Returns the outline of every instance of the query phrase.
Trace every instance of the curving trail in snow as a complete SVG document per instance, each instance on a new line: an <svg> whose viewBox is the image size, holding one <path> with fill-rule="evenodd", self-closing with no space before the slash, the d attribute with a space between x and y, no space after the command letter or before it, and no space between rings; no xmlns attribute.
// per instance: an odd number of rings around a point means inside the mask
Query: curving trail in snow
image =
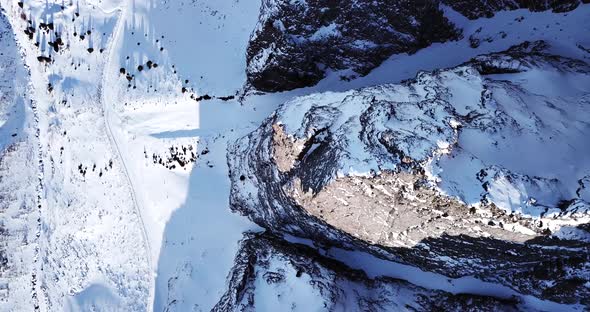
<svg viewBox="0 0 590 312"><path fill-rule="evenodd" d="M153 270L150 243L146 238L141 206L137 201L136 189L129 177L129 165L124 161L112 122L111 107L113 99L107 91L110 85L106 72L112 61L113 48L124 23L125 7L112 6L106 10L83 1L78 4L60 6L54 2L36 1L26 2L23 9L15 1L0 1L7 18L29 75L18 84L18 95L23 97L22 130L5 129L9 136L16 131L15 147L3 160L0 191L12 193L8 203L0 202L2 207L32 207L29 216L19 217L3 214L2 219L10 221L10 240L24 234L18 252L10 250L8 277L0 275L0 310L25 311L28 307L37 311L85 311L99 306L103 309L146 311L153 300ZM47 44L60 34L64 44L59 50ZM37 35L30 38L22 29L34 28ZM38 26L48 21L54 24L52 28ZM10 123L19 126L17 118ZM2 296L8 296L8 302L3 302ZM41 56L51 60L42 61Z"/></svg>
<svg viewBox="0 0 590 312"><path fill-rule="evenodd" d="M147 256L146 259L150 274L150 282L149 295L147 305L148 307L153 305L154 291L154 268L152 264L152 250L146 228L142 212L144 210L137 198L135 187L129 173L128 167L119 147L118 141L112 130L111 121L111 113L112 107L108 104L113 102L113 98L108 97L108 91L104 88L109 85L108 79L113 57L113 48L118 41L119 35L123 28L126 10L126 4L113 10L119 12L116 25L111 39L107 49L107 60L103 70L101 81L99 87L99 91L101 95L100 99L102 104L105 123L109 140L117 154L117 157L121 162L126 180L129 186L131 196L136 214L140 223L142 236ZM104 12L110 15L111 12Z"/></svg>

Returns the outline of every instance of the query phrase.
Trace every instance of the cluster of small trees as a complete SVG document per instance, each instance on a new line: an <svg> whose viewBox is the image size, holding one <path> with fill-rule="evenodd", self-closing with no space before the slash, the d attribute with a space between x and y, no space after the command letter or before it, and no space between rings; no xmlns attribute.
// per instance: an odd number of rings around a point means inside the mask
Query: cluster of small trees
<svg viewBox="0 0 590 312"><path fill-rule="evenodd" d="M168 154L163 157L153 152L152 159L153 164L158 164L163 166L168 169L172 170L177 168L177 166L184 168L188 165L195 162L197 158L197 155L192 145L187 145L189 146L182 145L180 147L172 145L168 150ZM145 158L148 158L147 151L144 151Z"/></svg>
<svg viewBox="0 0 590 312"><path fill-rule="evenodd" d="M64 26L55 23L53 11L47 8L43 11L50 13L44 13L38 21L27 6L21 0L18 4L21 18L27 22L24 32L28 37L39 48L40 52L37 58L39 62L48 64L53 62L54 58L54 54L70 47L71 38L69 33L64 33ZM81 41L88 41L87 52L94 53L94 44L92 38L92 19L90 16L87 23L83 22L79 32L74 25L73 38L77 38ZM80 8L77 2L76 7L71 19L74 23L80 15ZM61 4L62 13L65 14L66 8L74 6L73 0L69 0L67 6L64 0ZM98 50L102 53L105 49Z"/></svg>
<svg viewBox="0 0 590 312"><path fill-rule="evenodd" d="M97 164L93 164L91 171L97 173L98 176L101 177L103 176L103 170L104 168L104 172L108 172L113 166L113 159L109 160L108 165L106 165L102 168L97 168ZM83 165L81 162L78 167L78 170L84 179L86 175L88 170L88 167Z"/></svg>

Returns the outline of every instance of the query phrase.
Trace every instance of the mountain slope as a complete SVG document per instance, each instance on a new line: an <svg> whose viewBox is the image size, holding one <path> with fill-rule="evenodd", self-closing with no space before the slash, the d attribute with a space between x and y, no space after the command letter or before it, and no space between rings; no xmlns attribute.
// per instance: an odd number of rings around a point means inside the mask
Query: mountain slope
<svg viewBox="0 0 590 312"><path fill-rule="evenodd" d="M297 244L291 244L266 234L260 235L248 235L242 243L236 259L236 265L230 274L231 279L227 292L216 306L213 311L245 311L276 310L308 311L312 310L327 311L353 310L357 311L426 310L463 311L516 311L518 303L514 298L502 299L475 295L453 294L447 292L422 288L401 280L386 277L370 278L361 270L353 270L332 259L322 256L308 246Z"/></svg>
<svg viewBox="0 0 590 312"><path fill-rule="evenodd" d="M580 1L405 1L155 0L0 0L0 294L0 311L76 311L393 310L530 310L553 311L584 310L589 303L588 234L590 173L587 158L590 6Z"/></svg>
<svg viewBox="0 0 590 312"><path fill-rule="evenodd" d="M232 208L273 232L286 233L331 245L357 248L394 260L453 277L471 276L506 285L522 293L559 302L588 304L589 292L584 285L588 280L588 233L583 227L590 220L588 199L580 186L590 167L585 156L590 146L582 139L588 135L589 65L582 61L553 55L545 42L526 42L505 52L481 56L464 65L451 69L419 74L416 78L399 85L386 85L341 93L327 93L298 98L286 103L257 130L230 146L228 154L232 183ZM549 86L557 80L564 82L557 88Z"/></svg>
<svg viewBox="0 0 590 312"><path fill-rule="evenodd" d="M100 82L112 31L118 17L117 12L106 12L85 3L65 6L43 1L29 1L23 7L12 1L5 1L1 3L11 24L25 64L29 68L31 85L28 93L33 104L35 124L30 124L27 130L37 134L38 140L31 140L38 155L39 166L31 176L39 176L39 219L37 260L39 268L35 272L32 295L38 298L38 310L84 310L99 306L105 309L144 309L149 300L150 276L137 218L120 163L107 138L100 98L104 89Z"/></svg>
<svg viewBox="0 0 590 312"><path fill-rule="evenodd" d="M248 49L247 67L248 81L253 88L269 92L290 90L315 85L333 71L339 71L340 80L348 81L367 74L390 57L404 53L411 54L437 43L451 42L469 36L473 49L481 43L475 34L470 34L451 16L450 11L468 18L492 17L498 12L520 9L535 11L571 12L581 4L580 0L557 1L459 1L452 0L398 1L348 1L338 2L322 0L305 1L264 0L258 24L252 36ZM492 26L498 33L494 37L506 38L511 31ZM490 42L496 38L486 37Z"/></svg>

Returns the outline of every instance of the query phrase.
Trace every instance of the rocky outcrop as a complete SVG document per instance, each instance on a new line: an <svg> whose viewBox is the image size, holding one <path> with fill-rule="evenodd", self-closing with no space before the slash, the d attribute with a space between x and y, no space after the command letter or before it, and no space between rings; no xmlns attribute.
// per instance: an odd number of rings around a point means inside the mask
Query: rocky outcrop
<svg viewBox="0 0 590 312"><path fill-rule="evenodd" d="M508 10L524 9L528 9L532 11L545 11L550 10L556 13L561 13L570 11L576 8L582 3L589 3L589 0L554 0L550 1L532 0L477 0L473 1L467 0L442 0L442 2L468 18L473 19L484 17L490 17L494 16L496 12Z"/></svg>
<svg viewBox="0 0 590 312"><path fill-rule="evenodd" d="M424 311L517 311L519 303L517 298L500 299L492 297L464 294L452 294L447 292L422 288L401 280L386 277L370 278L362 271L351 269L334 260L321 255L311 248L301 244L291 244L267 234L255 235L250 233L242 242L235 261L235 265L230 273L228 290L212 311L257 311L262 309L277 310L312 310L335 311L343 310L360 311L384 311L401 310Z"/></svg>
<svg viewBox="0 0 590 312"><path fill-rule="evenodd" d="M245 215L271 232L284 233L310 239L320 245L352 248L451 277L475 276L485 281L502 284L522 293L557 302L590 304L588 264L590 260L587 225L590 221L590 199L579 188L590 167L584 155L589 149L582 138L589 134L590 67L582 61L550 54L545 42L526 42L505 52L481 56L459 67L427 73L419 73L416 78L399 85L386 85L341 93L326 93L302 97L286 103L258 129L229 147L228 159L232 184L230 204L233 210ZM557 90L546 85L556 74L572 86ZM575 173L555 161L575 164Z"/></svg>
<svg viewBox="0 0 590 312"><path fill-rule="evenodd" d="M445 17L441 1L435 0L407 1L341 1L319 0L298 1L276 0L263 0L258 26L251 37L247 53L247 75L249 84L256 89L269 92L289 90L314 85L323 78L328 70L353 70L348 74L344 74L341 79L346 80L365 75L392 55L402 53L411 54L436 42L445 42L458 39L463 36L462 31ZM490 17L499 11L527 8L533 11L553 10L555 12L564 12L573 10L580 4L580 0L554 1L526 1L482 0L474 1L452 0L443 0L442 3L469 18Z"/></svg>
<svg viewBox="0 0 590 312"><path fill-rule="evenodd" d="M546 42L540 41L535 42L526 42L499 53L493 53L476 57L470 62L471 66L475 67L480 74L484 75L514 73L525 72L535 68L547 66L560 71L569 72L580 72L582 75L588 71L588 64L580 60L568 58L553 54L547 52L550 48Z"/></svg>
<svg viewBox="0 0 590 312"><path fill-rule="evenodd" d="M401 53L412 53L435 42L440 42L459 38L459 32L444 16L436 1L429 0L419 1L334 1L324 0L304 1L264 0L259 24L252 37L248 49L248 64L247 71L249 83L259 90L266 91L283 91L313 85L323 78L327 69L351 69L364 76L392 54Z"/></svg>

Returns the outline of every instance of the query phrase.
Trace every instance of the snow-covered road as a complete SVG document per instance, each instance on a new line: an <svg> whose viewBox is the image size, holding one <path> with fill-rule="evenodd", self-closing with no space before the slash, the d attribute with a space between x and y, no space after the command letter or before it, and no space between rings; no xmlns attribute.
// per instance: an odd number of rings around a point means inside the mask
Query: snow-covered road
<svg viewBox="0 0 590 312"><path fill-rule="evenodd" d="M120 162L121 162L125 177L129 185L131 198L140 224L143 242L147 253L146 262L149 269L149 295L147 303L149 307L153 304L154 292L153 271L152 256L153 254L143 216L144 209L140 206L141 202L138 201L134 184L129 175L128 165L126 164L126 160L121 153L117 137L113 133L111 123L111 105L115 99L109 96L109 89L104 87L111 85L107 80L110 76L108 71L112 69L113 53L113 46L118 40L121 31L125 22L124 18L126 15L126 6L122 6L109 12L105 12L105 15L111 15L115 12L118 12L117 20L110 43L108 43L106 64L104 67L99 87L98 88L102 105L106 129L109 140L115 151Z"/></svg>

